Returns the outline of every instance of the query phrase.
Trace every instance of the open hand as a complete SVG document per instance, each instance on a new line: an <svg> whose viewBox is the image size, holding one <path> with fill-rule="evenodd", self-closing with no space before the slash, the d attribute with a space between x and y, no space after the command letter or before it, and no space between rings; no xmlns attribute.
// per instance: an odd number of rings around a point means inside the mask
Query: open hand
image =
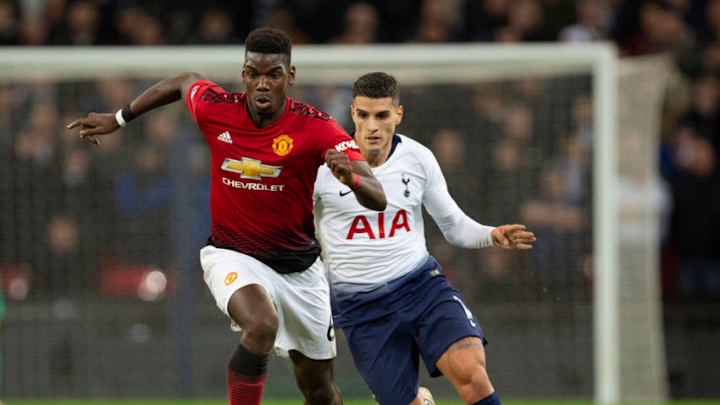
<svg viewBox="0 0 720 405"><path fill-rule="evenodd" d="M526 229L525 225L517 224L510 225L504 225L496 227L491 233L492 240L495 246L507 249L512 249L527 250L532 249L531 243L535 242L536 240L534 233L524 230Z"/></svg>
<svg viewBox="0 0 720 405"><path fill-rule="evenodd" d="M89 141L99 147L99 141L95 135L99 135L111 133L118 129L119 127L114 114L108 113L91 113L85 118L79 119L67 125L66 129L72 129L81 125L82 128L79 132L80 137Z"/></svg>
<svg viewBox="0 0 720 405"><path fill-rule="evenodd" d="M348 186L352 185L353 181L353 172L349 158L343 153L333 149L329 149L326 153L325 160L333 175L344 184Z"/></svg>

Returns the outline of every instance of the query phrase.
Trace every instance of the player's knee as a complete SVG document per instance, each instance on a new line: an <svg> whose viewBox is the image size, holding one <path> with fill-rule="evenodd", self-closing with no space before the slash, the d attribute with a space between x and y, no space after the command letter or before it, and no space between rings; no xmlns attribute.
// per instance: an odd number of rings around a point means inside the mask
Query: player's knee
<svg viewBox="0 0 720 405"><path fill-rule="evenodd" d="M269 352L272 348L274 344L278 329L278 318L273 314L272 316L260 317L246 322L241 325L243 333L243 342L250 349L254 348L263 352Z"/></svg>
<svg viewBox="0 0 720 405"><path fill-rule="evenodd" d="M475 387L486 387L489 383L489 377L485 368L484 365L477 365L472 371L468 377L471 385Z"/></svg>
<svg viewBox="0 0 720 405"><path fill-rule="evenodd" d="M486 384L488 381L488 377L485 365L484 359L480 358L466 357L459 357L455 359L452 369L454 370L457 379L464 385L478 386Z"/></svg>

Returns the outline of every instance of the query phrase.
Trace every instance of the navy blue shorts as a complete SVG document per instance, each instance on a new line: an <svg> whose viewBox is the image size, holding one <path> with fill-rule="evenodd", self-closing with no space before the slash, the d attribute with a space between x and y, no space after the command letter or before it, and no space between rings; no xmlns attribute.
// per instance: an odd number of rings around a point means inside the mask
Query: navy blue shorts
<svg viewBox="0 0 720 405"><path fill-rule="evenodd" d="M434 258L429 257L428 261L403 279L403 283L393 289L390 294L367 305L382 305L385 316L343 327L357 367L379 404L384 405L408 404L416 397L418 389L418 378L419 358L422 358L431 376L436 377L442 375L435 364L451 344L465 337L476 336L485 341L477 320L465 305L462 295L448 282Z"/></svg>

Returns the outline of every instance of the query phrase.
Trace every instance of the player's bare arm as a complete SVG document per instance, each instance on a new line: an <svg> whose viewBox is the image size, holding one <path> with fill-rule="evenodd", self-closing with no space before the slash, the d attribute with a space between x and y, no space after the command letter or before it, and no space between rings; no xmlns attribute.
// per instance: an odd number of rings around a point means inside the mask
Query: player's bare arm
<svg viewBox="0 0 720 405"><path fill-rule="evenodd" d="M203 76L197 73L183 73L178 75L166 78L155 84L144 92L134 100L126 107L128 113L135 117L153 109L176 101L182 98L187 92L190 85L199 80L204 80ZM92 112L87 117L76 120L67 125L67 129L72 129L77 127L81 127L79 133L80 137L89 141L99 147L99 141L96 136L112 133L120 127L120 123L117 118L115 113L98 113Z"/></svg>
<svg viewBox="0 0 720 405"><path fill-rule="evenodd" d="M513 224L511 225L504 225L496 227L491 233L494 246L500 247L506 249L512 249L527 250L532 249L532 243L536 241L536 238L533 232L527 231L525 225L519 224Z"/></svg>
<svg viewBox="0 0 720 405"><path fill-rule="evenodd" d="M326 162L333 175L341 182L351 188L360 204L369 209L378 211L382 211L386 208L387 202L385 194L381 185L377 180L368 166L367 162L361 160L351 161L344 153L330 149L326 154Z"/></svg>

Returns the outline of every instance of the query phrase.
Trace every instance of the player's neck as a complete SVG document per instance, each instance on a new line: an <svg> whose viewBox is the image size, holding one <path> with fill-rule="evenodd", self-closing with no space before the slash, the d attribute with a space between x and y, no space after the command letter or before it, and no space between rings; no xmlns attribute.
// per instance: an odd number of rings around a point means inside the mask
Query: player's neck
<svg viewBox="0 0 720 405"><path fill-rule="evenodd" d="M250 102L246 104L248 109L249 115L251 119L257 128L261 129L270 125L276 122L281 118L285 111L287 104L287 98L285 98L282 107L275 112L271 115L260 115Z"/></svg>
<svg viewBox="0 0 720 405"><path fill-rule="evenodd" d="M381 166L382 164L386 162L389 156L391 148L391 145L389 145L383 149L377 150L364 150L363 151L361 147L361 152L370 167L373 168Z"/></svg>

